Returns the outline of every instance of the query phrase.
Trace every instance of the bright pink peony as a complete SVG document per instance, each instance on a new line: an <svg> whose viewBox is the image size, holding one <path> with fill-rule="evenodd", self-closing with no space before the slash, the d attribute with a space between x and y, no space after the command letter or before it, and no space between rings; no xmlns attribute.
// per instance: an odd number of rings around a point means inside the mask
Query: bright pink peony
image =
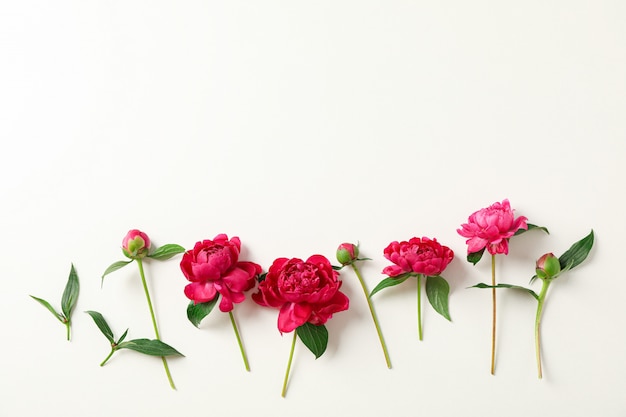
<svg viewBox="0 0 626 417"><path fill-rule="evenodd" d="M441 274L454 257L453 251L449 248L438 243L436 239L430 239L426 237L419 238L413 237L408 242L404 241L400 242L395 241L389 244L384 251L384 256L389 260L395 264L384 268L383 273L391 277L397 276L406 273L413 273L422 274L426 276L436 276Z"/></svg>
<svg viewBox="0 0 626 417"><path fill-rule="evenodd" d="M278 320L278 328L281 333L291 331L308 322L315 325L324 324L334 313L347 310L349 306L348 296L339 291L342 284L338 279L338 272L333 269L328 259L320 255L313 255L306 260L281 258L276 259L270 268L265 278L258 286L258 292L252 295L252 299L259 304L280 309Z"/></svg>
<svg viewBox="0 0 626 417"><path fill-rule="evenodd" d="M528 230L527 217L519 216L516 220L507 198L501 203L497 202L470 215L467 223L461 225L461 229L456 230L462 236L468 238L466 242L468 245L468 254L478 252L486 247L490 254L508 254L508 240L520 229Z"/></svg>
<svg viewBox="0 0 626 417"><path fill-rule="evenodd" d="M150 248L151 244L149 237L144 233L136 229L132 229L134 230L130 230L124 238L122 244L122 248L123 252L127 257L132 259L145 257L147 255Z"/></svg>
<svg viewBox="0 0 626 417"><path fill-rule="evenodd" d="M260 265L252 262L238 262L241 244L237 236L229 240L226 234L220 234L212 240L206 240L196 243L193 250L188 250L183 256L180 266L183 273L191 283L186 286L184 290L186 296L195 303L203 303L213 300L217 294L222 294L219 307L222 312L230 312L233 308L233 303L241 303L245 298L244 292L253 288L255 284L255 277L262 272Z"/></svg>

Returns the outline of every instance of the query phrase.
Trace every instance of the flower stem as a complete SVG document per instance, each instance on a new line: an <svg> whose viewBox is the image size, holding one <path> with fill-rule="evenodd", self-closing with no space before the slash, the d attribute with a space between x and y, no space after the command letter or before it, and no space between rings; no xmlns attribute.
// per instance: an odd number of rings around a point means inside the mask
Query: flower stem
<svg viewBox="0 0 626 417"><path fill-rule="evenodd" d="M70 341L70 330L71 324L69 319L67 319L64 323L66 327L66 332L67 340Z"/></svg>
<svg viewBox="0 0 626 417"><path fill-rule="evenodd" d="M293 334L293 338L291 346L291 349L288 362L286 371L283 384L281 396L284 398L286 395L288 380L291 366L294 352L295 348L296 338L296 332L294 329Z"/></svg>
<svg viewBox="0 0 626 417"><path fill-rule="evenodd" d="M543 280L542 288L539 295L538 302L536 317L535 326L535 334L536 356L538 372L538 378L541 379L542 377L542 370L540 350L540 324L543 307L544 302L546 297L549 285L551 281L547 279Z"/></svg>
<svg viewBox="0 0 626 417"><path fill-rule="evenodd" d="M367 288L360 272L355 263L350 264L358 278L364 293L371 315L381 344L388 369L391 369L391 364L390 359L385 341L374 309L371 300L369 296L369 292Z"/></svg>
<svg viewBox="0 0 626 417"><path fill-rule="evenodd" d="M496 288L493 288L492 289L492 329L491 352L491 374L495 376L495 359L496 337ZM491 259L492 285L492 287L495 287L496 283L496 267L495 254L492 254Z"/></svg>
<svg viewBox="0 0 626 417"><path fill-rule="evenodd" d="M230 311L229 314L230 319L234 330L239 347L244 363L246 371L250 372L250 369L246 353L242 343L236 322L232 311Z"/></svg>
<svg viewBox="0 0 626 417"><path fill-rule="evenodd" d="M143 287L146 297L150 312L156 339L160 341L160 337L157 325L153 307L149 293L145 277L142 260L141 258L136 259L138 265ZM169 382L172 389L176 389L171 375L169 369L168 364L166 359L163 355L161 358L163 363L164 368Z"/></svg>
<svg viewBox="0 0 626 417"><path fill-rule="evenodd" d="M103 361L100 365L101 367L105 365L105 364L111 357L115 351L116 349L112 347L111 352L109 354Z"/></svg>
<svg viewBox="0 0 626 417"><path fill-rule="evenodd" d="M418 326L418 330L419 340L422 341L423 339L422 325L421 316L421 279L422 275L421 274L417 274L417 312Z"/></svg>

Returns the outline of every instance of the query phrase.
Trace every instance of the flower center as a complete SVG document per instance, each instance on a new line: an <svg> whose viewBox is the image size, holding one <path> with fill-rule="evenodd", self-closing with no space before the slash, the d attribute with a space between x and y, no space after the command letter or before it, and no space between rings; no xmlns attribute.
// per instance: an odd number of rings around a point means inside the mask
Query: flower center
<svg viewBox="0 0 626 417"><path fill-rule="evenodd" d="M310 293L315 291L319 286L320 280L317 274L317 267L304 263L300 263L287 266L280 275L278 281L278 286L285 292Z"/></svg>

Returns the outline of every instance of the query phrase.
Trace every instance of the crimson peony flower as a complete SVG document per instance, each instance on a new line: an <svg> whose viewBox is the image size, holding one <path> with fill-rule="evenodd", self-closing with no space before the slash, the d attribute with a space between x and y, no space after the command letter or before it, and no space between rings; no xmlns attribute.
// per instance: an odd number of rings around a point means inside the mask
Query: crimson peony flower
<svg viewBox="0 0 626 417"><path fill-rule="evenodd" d="M252 262L238 262L241 244L237 236L229 240L227 235L219 234L212 240L205 240L196 243L193 249L185 252L180 265L182 272L191 283L186 286L184 290L186 296L195 303L203 303L213 300L219 292L221 296L219 307L222 312L230 312L233 308L233 303L241 303L245 298L244 292L254 287L256 276L261 273L261 266Z"/></svg>
<svg viewBox="0 0 626 417"><path fill-rule="evenodd" d="M384 256L396 265L386 266L382 272L388 276L393 277L406 273L415 273L427 276L437 276L441 274L452 260L454 256L453 251L449 248L438 243L435 238L431 239L425 237L419 238L413 237L408 242L404 241L400 242L395 241L389 244L384 251Z"/></svg>
<svg viewBox="0 0 626 417"><path fill-rule="evenodd" d="M467 223L461 225L461 229L456 230L462 236L468 238L466 242L468 246L468 254L478 252L486 248L490 254L508 254L508 240L520 229L528 230L527 217L521 216L515 219L513 211L510 206L508 199L504 199L501 203L497 202L488 207L477 211L470 215Z"/></svg>
<svg viewBox="0 0 626 417"><path fill-rule="evenodd" d="M124 238L122 244L122 248L124 255L131 259L142 258L146 256L150 248L151 244L149 237L144 233L136 229L132 229L134 230L130 230Z"/></svg>
<svg viewBox="0 0 626 417"><path fill-rule="evenodd" d="M258 286L258 292L252 295L252 299L259 304L280 309L278 320L278 328L281 333L290 332L307 322L316 325L323 325L334 313L347 310L349 306L348 296L339 291L342 284L338 279L338 272L334 271L328 259L321 255L313 255L306 260L281 258L276 259L270 268L265 278Z"/></svg>

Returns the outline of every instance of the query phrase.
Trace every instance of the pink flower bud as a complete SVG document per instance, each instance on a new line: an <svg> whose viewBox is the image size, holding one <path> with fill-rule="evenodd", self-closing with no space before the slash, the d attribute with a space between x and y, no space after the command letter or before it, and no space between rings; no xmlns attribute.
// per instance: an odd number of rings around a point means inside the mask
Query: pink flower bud
<svg viewBox="0 0 626 417"><path fill-rule="evenodd" d="M358 246L351 243L342 243L338 248L336 254L337 260L343 265L348 265L354 262L358 258L359 252Z"/></svg>
<svg viewBox="0 0 626 417"><path fill-rule="evenodd" d="M124 255L131 259L143 258L147 255L151 245L149 237L144 233L138 230L134 229L129 231L123 240L122 244L122 248Z"/></svg>
<svg viewBox="0 0 626 417"><path fill-rule="evenodd" d="M552 253L546 253L537 260L536 267L536 273L538 278L543 279L551 279L555 278L561 271L560 263L558 258Z"/></svg>

